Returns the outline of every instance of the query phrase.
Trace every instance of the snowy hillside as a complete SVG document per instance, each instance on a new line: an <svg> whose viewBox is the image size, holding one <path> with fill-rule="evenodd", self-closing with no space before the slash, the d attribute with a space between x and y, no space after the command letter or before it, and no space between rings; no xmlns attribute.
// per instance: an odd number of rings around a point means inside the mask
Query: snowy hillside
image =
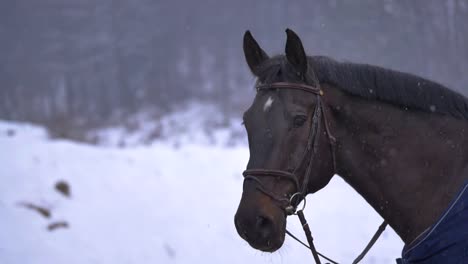
<svg viewBox="0 0 468 264"><path fill-rule="evenodd" d="M98 147L48 139L44 130L30 125L0 122L0 263L10 264L115 263L273 263L311 263L312 259L308 250L288 238L280 251L272 254L262 253L251 248L237 234L232 220L240 198L243 179L241 175L249 156L248 149L242 145L228 147L224 144L211 144L207 142L191 144L154 143L147 147L139 146L122 149L111 147ZM309 196L306 216L309 220L318 250L342 263L348 263L362 250L381 222L380 217L348 186L336 176L326 188L313 196ZM403 243L389 227L362 263L393 263L400 254ZM71 188L71 197L67 198L53 188L58 179L68 182ZM36 212L19 205L30 203L50 210L51 216L47 219ZM303 236L297 219L291 217L287 226L294 233ZM57 221L65 221L70 227L48 231L46 226Z"/></svg>

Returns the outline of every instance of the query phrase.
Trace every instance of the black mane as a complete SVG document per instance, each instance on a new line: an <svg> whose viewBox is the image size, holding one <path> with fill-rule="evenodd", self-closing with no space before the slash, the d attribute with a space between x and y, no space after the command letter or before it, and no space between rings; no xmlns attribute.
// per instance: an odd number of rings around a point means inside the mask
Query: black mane
<svg viewBox="0 0 468 264"><path fill-rule="evenodd" d="M351 94L372 100L379 100L410 109L415 109L427 112L432 112L452 116L459 119L468 120L468 99L462 95L440 84L414 75L365 64L345 63L336 61L330 58L321 56L316 56L312 57L308 57L310 66L314 69L320 83L326 83L337 87ZM263 65L259 79L267 82L272 80L280 70L284 72L289 70L284 56L276 56Z"/></svg>

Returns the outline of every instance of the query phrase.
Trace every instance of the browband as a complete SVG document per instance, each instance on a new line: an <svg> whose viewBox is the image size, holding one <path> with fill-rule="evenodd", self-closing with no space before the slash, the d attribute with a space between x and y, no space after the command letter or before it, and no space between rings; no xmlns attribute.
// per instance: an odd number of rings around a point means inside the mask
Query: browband
<svg viewBox="0 0 468 264"><path fill-rule="evenodd" d="M319 95L323 96L323 91L318 87L313 86L304 84L296 83L278 82L274 82L276 83L266 84L260 84L256 86L257 91L260 90L264 90L279 89L283 88L290 89L295 89L313 93Z"/></svg>

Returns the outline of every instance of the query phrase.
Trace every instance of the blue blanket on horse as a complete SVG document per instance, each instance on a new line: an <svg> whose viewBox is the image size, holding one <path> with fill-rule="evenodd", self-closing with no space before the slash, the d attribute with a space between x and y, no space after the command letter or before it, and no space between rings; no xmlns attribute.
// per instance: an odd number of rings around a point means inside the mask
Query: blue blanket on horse
<svg viewBox="0 0 468 264"><path fill-rule="evenodd" d="M422 264L433 264L437 263L458 264L468 264L468 181L451 203L446 211L437 222L426 231L419 239L404 247L401 258L397 262L403 264L411 264L415 263Z"/></svg>

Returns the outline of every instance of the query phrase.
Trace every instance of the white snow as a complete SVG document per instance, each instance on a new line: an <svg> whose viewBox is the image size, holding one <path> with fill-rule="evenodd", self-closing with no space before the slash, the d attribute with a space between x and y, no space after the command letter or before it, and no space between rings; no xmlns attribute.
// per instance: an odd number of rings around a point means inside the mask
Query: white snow
<svg viewBox="0 0 468 264"><path fill-rule="evenodd" d="M214 105L197 103L192 102L184 106L178 106L177 110L163 116L156 116L147 112L143 112L130 117L127 122L132 124L135 129L131 130L119 126L102 129L90 136L97 138L100 144L104 146L120 146L131 147L147 145L163 140L167 145L171 144L175 146L196 142L203 145L235 145L239 143L246 144L246 137L243 126L241 126L242 120L238 119L228 119L227 121ZM237 137L231 137L234 133ZM243 135L239 138L239 134Z"/></svg>
<svg viewBox="0 0 468 264"><path fill-rule="evenodd" d="M283 247L277 254L262 253L253 249L237 235L233 222L233 217L240 199L243 179L241 173L245 167L249 154L247 148L241 144L228 147L224 144L213 144L205 142L194 144L184 143L175 148L173 143L154 142L149 146L138 146L122 149L112 147L92 146L66 141L53 141L48 139L43 129L29 125L0 121L0 263L4 264L122 263L312 263L310 252L288 237ZM305 214L311 227L318 250L342 263L349 263L365 246L381 222L380 218L367 203L339 178L335 177L328 186L316 194L309 196ZM400 254L403 243L389 227L362 263L392 263ZM45 219L35 212L18 206L19 202L29 202L49 208L52 212L52 219ZM71 186L72 198L65 198L52 188L57 180L66 180ZM59 229L49 233L46 228L49 223L57 220L65 220L70 224L70 229ZM297 218L290 218L288 228L298 236L303 237ZM7 130L15 130L14 135L7 136Z"/></svg>

